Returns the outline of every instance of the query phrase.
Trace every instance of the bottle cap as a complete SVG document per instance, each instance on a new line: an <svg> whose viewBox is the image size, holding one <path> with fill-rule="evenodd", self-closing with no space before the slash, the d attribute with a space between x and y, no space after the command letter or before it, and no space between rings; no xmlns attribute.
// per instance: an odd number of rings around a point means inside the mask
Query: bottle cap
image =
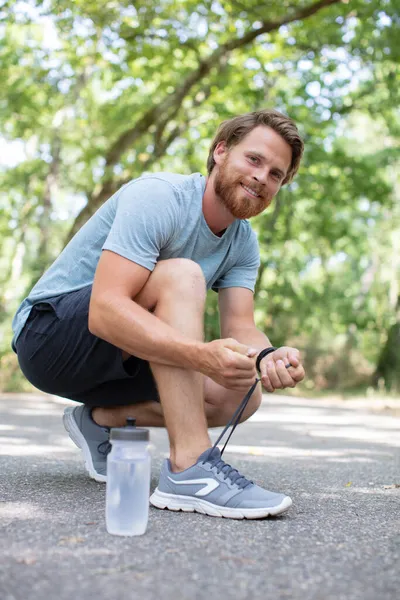
<svg viewBox="0 0 400 600"><path fill-rule="evenodd" d="M129 417L126 420L127 423L126 426L117 428L111 428L110 435L110 440L113 441L117 440L128 441L149 441L149 430L142 428L136 428L136 419Z"/></svg>

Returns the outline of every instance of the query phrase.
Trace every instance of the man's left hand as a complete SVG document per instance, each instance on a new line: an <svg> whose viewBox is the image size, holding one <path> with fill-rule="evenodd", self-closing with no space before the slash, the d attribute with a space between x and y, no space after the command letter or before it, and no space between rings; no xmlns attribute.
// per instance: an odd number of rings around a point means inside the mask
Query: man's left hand
<svg viewBox="0 0 400 600"><path fill-rule="evenodd" d="M269 354L261 360L260 365L261 381L264 388L271 393L277 389L292 388L298 383L304 379L305 372L300 359L300 354L297 349L289 347L281 347Z"/></svg>

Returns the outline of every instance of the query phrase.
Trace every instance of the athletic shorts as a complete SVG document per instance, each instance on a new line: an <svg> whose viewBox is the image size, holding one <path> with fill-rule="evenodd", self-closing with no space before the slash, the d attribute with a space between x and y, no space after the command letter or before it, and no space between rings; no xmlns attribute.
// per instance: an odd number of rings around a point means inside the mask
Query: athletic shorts
<svg viewBox="0 0 400 600"><path fill-rule="evenodd" d="M159 395L148 361L132 356L123 362L120 349L90 333L88 326L89 305L92 287L88 286L79 290L58 296L34 305L26 323L15 345L20 367L26 378L36 387L44 392L60 396L83 403L91 407L110 407L120 405L129 405L150 401L159 401Z"/></svg>

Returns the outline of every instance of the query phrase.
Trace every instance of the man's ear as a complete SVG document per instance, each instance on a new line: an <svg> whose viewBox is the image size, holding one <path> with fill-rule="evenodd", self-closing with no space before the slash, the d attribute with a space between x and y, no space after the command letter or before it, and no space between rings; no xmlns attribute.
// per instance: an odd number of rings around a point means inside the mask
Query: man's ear
<svg viewBox="0 0 400 600"><path fill-rule="evenodd" d="M227 146L225 141L220 141L217 145L214 151L213 156L215 162L217 165L221 165L225 158L228 151Z"/></svg>

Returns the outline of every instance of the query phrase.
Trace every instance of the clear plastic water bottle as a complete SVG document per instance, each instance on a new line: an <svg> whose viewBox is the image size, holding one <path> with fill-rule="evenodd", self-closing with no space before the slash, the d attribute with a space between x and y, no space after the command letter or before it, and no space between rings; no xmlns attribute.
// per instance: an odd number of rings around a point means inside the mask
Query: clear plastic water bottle
<svg viewBox="0 0 400 600"><path fill-rule="evenodd" d="M147 527L149 508L151 461L149 450L149 430L135 427L135 419L127 418L127 426L119 428L112 428L110 434L110 441L113 447L107 458L106 518L106 527L108 532L113 535L128 536L141 535L145 533Z"/></svg>

